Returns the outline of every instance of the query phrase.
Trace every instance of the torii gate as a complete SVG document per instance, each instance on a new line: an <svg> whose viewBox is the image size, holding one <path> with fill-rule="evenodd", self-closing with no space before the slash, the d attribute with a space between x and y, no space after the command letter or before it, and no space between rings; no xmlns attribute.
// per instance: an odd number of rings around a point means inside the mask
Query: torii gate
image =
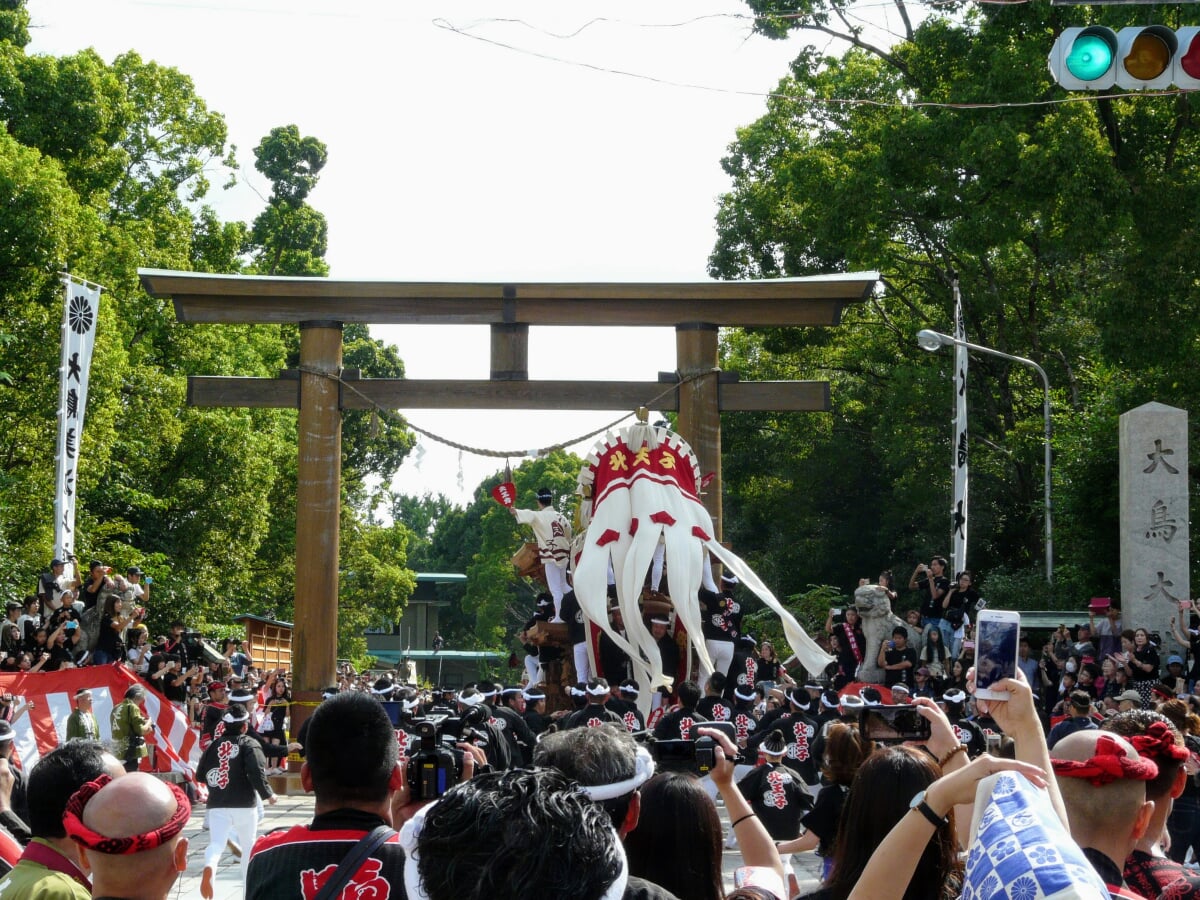
<svg viewBox="0 0 1200 900"><path fill-rule="evenodd" d="M669 382L681 382L675 392L654 405L678 412L678 431L715 476L704 499L720 537L722 529L720 411L827 411L830 407L828 382L742 382L734 375L718 372L718 327L827 326L838 325L844 305L866 300L880 276L875 272L761 281L673 283L427 283L329 280L320 278L244 276L140 269L140 281L151 296L172 298L179 323L299 324L301 372L274 378L189 376L188 403L200 407L246 406L299 409L295 611L293 672L299 724L334 677L336 664L342 409L368 409L373 404L389 409L634 409L660 393ZM342 370L342 326L346 324L488 324L491 328L491 377L487 380L354 379L354 391L342 391L340 380L356 377ZM529 326L667 326L676 328L676 370L654 382L528 381Z"/></svg>

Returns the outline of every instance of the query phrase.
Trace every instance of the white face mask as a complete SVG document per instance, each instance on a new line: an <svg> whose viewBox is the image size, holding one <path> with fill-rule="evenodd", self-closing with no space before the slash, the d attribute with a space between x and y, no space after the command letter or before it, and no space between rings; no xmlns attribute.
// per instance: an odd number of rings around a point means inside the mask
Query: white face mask
<svg viewBox="0 0 1200 900"><path fill-rule="evenodd" d="M1077 666L1074 660L1068 660L1065 665L1066 672L1071 673L1075 673L1077 669Z"/></svg>

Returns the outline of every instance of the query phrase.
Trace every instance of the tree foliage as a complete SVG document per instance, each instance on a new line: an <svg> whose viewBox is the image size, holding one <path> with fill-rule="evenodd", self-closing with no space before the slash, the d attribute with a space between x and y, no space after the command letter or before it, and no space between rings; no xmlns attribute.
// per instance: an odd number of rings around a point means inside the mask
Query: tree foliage
<svg viewBox="0 0 1200 900"><path fill-rule="evenodd" d="M845 313L839 328L728 333L723 344L725 365L752 377L822 377L832 381L833 415L736 414L726 417L726 535L787 595L811 583L853 584L890 566L904 582L914 563L949 549L952 355L928 355L914 343L920 328L952 331L952 281L959 279L969 340L1042 363L1053 384L1056 584L1052 597L1036 575L1042 564L1042 390L1033 372L991 357L972 356L968 394L972 422L970 568L982 572L990 600L1036 607L1113 592L1118 573L1117 416L1151 399L1186 408L1196 401L1197 261L1194 238L1200 192L1197 96L1084 97L1070 103L1050 79L1044 61L1058 31L1081 20L1081 8L1030 4L942 5L932 12L898 1L900 37L892 44L875 44L852 5L830 0L750 0L762 32L779 37L801 29L842 39L840 56L803 50L757 120L739 131L723 164L733 184L720 203L710 272L725 279L879 269L883 290ZM1115 7L1096 14L1115 28L1143 15L1145 8Z"/></svg>
<svg viewBox="0 0 1200 900"><path fill-rule="evenodd" d="M254 270L266 275L326 275L329 271L324 259L327 244L327 224L324 216L305 201L316 184L327 155L326 146L312 136L301 137L296 125L274 128L255 149L256 168L272 182L272 192L267 206L254 221L250 234L255 257Z"/></svg>
<svg viewBox="0 0 1200 900"><path fill-rule="evenodd" d="M511 514L491 497L491 489L506 479L498 472L477 487L473 501L465 510L449 506L443 498L398 497L393 499L392 514L417 536L429 534L424 547L413 554L430 571L464 573L469 577L465 588L443 585L441 598L454 601L441 618L442 634L453 647L468 649L493 649L507 644L533 611L535 594L545 586L519 579L510 559L526 540L532 540L531 532L517 525ZM517 507L535 509L537 489L548 486L556 497L555 507L572 520L576 512L575 487L582 460L559 449L537 459L526 461L511 473L517 490Z"/></svg>

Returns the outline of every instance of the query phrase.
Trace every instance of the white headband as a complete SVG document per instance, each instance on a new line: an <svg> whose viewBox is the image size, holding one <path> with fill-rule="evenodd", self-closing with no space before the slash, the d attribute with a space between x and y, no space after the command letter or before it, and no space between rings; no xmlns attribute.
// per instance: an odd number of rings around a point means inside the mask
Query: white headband
<svg viewBox="0 0 1200 900"><path fill-rule="evenodd" d="M824 695L822 695L821 700L821 705L828 709L835 709L839 706L837 702L830 702L828 698Z"/></svg>
<svg viewBox="0 0 1200 900"><path fill-rule="evenodd" d="M460 693L457 696L457 700L465 706L470 707L474 707L483 704L483 697L479 694L475 694L468 697Z"/></svg>
<svg viewBox="0 0 1200 900"><path fill-rule="evenodd" d="M638 696L639 692L638 688L631 686L621 686L618 691L622 694L632 696Z"/></svg>
<svg viewBox="0 0 1200 900"><path fill-rule="evenodd" d="M945 693L942 698L944 701L952 703L960 703L966 700L967 695L960 690L953 690Z"/></svg>
<svg viewBox="0 0 1200 900"><path fill-rule="evenodd" d="M411 900L429 900L429 896L425 890L419 872L419 859L418 842L424 827L426 816L431 809L438 804L435 802L423 807L407 822L403 826L399 834L399 842L405 854L404 877L404 884L407 896ZM621 869L617 877L602 895L600 900L620 900L624 895L629 875L628 863L622 842L613 828L612 832L615 846L621 862Z"/></svg>
<svg viewBox="0 0 1200 900"><path fill-rule="evenodd" d="M594 687L586 687L585 692L587 695L596 697L601 696L605 696L610 693L610 689L598 684Z"/></svg>
<svg viewBox="0 0 1200 900"><path fill-rule="evenodd" d="M846 694L841 697L840 702L841 707L847 709L855 709L865 707L866 703L862 698L852 694Z"/></svg>
<svg viewBox="0 0 1200 900"><path fill-rule="evenodd" d="M412 701L404 700L400 701L403 711L410 712L420 706L420 699L415 697Z"/></svg>
<svg viewBox="0 0 1200 900"><path fill-rule="evenodd" d="M745 701L753 700L756 695L754 691L750 690L744 693L742 687L737 687L734 691L734 695L737 699Z"/></svg>
<svg viewBox="0 0 1200 900"><path fill-rule="evenodd" d="M580 786L582 793L594 802L600 802L624 796L631 793L652 777L655 771L655 763L649 751L643 745L636 748L635 773L631 778L609 785Z"/></svg>
<svg viewBox="0 0 1200 900"><path fill-rule="evenodd" d="M231 711L224 714L222 718L223 721L230 724L248 721L249 717L247 712L243 711L238 715Z"/></svg>

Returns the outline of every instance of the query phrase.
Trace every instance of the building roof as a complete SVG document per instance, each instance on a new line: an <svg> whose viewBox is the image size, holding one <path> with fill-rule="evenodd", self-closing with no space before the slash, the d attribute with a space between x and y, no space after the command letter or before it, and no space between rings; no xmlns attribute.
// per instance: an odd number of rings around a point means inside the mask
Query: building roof
<svg viewBox="0 0 1200 900"><path fill-rule="evenodd" d="M468 579L465 574L457 573L416 573L416 581L419 583L450 584L466 583Z"/></svg>
<svg viewBox="0 0 1200 900"><path fill-rule="evenodd" d="M257 615L249 614L239 614L232 619L236 622L248 620L290 628L293 628L293 623L275 620Z"/></svg>
<svg viewBox="0 0 1200 900"><path fill-rule="evenodd" d="M367 654L382 662L395 663L405 660L431 660L442 659L450 661L487 661L500 660L506 658L504 654L492 651L479 651L445 650L440 651L424 650L382 650L368 649Z"/></svg>

